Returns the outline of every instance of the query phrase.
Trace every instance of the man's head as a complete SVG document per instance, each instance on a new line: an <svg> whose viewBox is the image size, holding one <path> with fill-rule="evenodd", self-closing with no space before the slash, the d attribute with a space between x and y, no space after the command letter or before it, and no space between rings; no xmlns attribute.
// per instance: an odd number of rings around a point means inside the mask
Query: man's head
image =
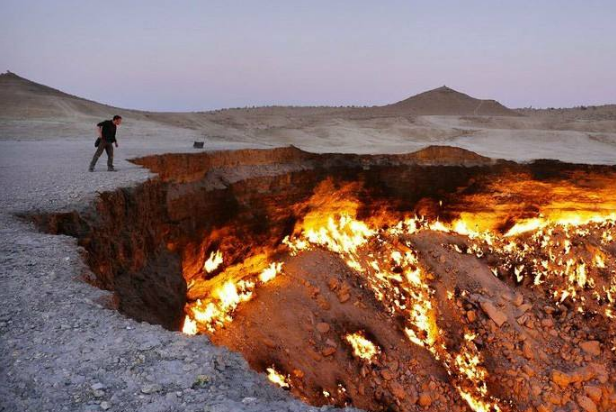
<svg viewBox="0 0 616 412"><path fill-rule="evenodd" d="M116 126L121 124L122 120L122 117L118 115L114 115L112 121Z"/></svg>

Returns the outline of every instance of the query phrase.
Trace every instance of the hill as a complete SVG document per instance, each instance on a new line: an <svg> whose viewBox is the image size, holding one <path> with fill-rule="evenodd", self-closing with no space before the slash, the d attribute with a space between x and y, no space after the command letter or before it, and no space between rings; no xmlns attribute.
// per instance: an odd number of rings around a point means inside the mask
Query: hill
<svg viewBox="0 0 616 412"><path fill-rule="evenodd" d="M130 112L133 118L169 120L169 117L182 117L188 113L154 113L135 110L122 109L68 94L54 88L28 80L11 72L0 74L0 118L37 118L91 116L106 116L115 111ZM519 114L492 100L480 100L446 87L441 87L417 95L393 104L362 109L323 107L319 109L305 107L290 108L282 106L264 109L270 115L278 113L288 115L290 110L294 115L325 116L331 115L347 117L343 114L364 116L373 114L379 116L390 114L397 116L444 115L462 116L475 115L508 116L519 116Z"/></svg>
<svg viewBox="0 0 616 412"><path fill-rule="evenodd" d="M16 119L30 119L62 117L91 116L106 116L116 108L68 94L56 89L23 78L11 72L0 74L0 117Z"/></svg>
<svg viewBox="0 0 616 412"><path fill-rule="evenodd" d="M411 97L401 101L384 107L391 111L415 115L444 115L467 116L477 115L478 116L486 115L493 116L519 116L519 114L494 100L484 100L475 98L447 87L443 86Z"/></svg>

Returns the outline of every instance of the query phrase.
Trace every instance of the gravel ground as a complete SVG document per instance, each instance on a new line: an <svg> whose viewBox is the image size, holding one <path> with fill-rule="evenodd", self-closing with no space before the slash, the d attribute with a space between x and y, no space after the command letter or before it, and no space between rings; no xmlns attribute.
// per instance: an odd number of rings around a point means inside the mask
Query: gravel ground
<svg viewBox="0 0 616 412"><path fill-rule="evenodd" d="M157 140L143 141L120 141L121 147L116 153L118 173L106 173L105 154L99 159L98 172L87 173L87 166L94 149L90 140L55 139L46 141L0 141L0 355L0 411L91 411L100 410L123 411L313 411L330 409L310 407L292 398L288 393L270 384L265 377L250 370L241 356L212 345L206 336L189 337L148 324L139 323L101 305L108 294L80 280L83 273L89 270L82 260L74 238L39 233L33 225L17 218L16 213L46 211L78 210L86 205L100 192L136 184L152 176L146 170L127 162L128 158L163 152L192 151L186 142ZM208 145L210 149L222 148L223 143ZM224 148L234 148L230 143L224 143Z"/></svg>

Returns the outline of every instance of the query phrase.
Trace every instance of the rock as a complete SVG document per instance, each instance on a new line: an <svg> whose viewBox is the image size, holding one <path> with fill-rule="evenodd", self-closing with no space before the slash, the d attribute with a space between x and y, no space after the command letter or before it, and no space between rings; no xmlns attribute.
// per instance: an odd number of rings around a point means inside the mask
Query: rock
<svg viewBox="0 0 616 412"><path fill-rule="evenodd" d="M524 342L522 350L523 350L523 354L525 358L531 360L535 358L535 354L532 345L527 341L525 342Z"/></svg>
<svg viewBox="0 0 616 412"><path fill-rule="evenodd" d="M542 387L540 385L534 384L531 387L531 393L536 397L538 397L543 391Z"/></svg>
<svg viewBox="0 0 616 412"><path fill-rule="evenodd" d="M560 371L556 370L552 370L552 381L562 387L566 387L568 385L572 382L571 378L567 373Z"/></svg>
<svg viewBox="0 0 616 412"><path fill-rule="evenodd" d="M516 294L512 302L513 302L515 306L519 307L523 304L524 298L522 294L518 293L516 293ZM524 311L526 311L525 309Z"/></svg>
<svg viewBox="0 0 616 412"><path fill-rule="evenodd" d="M406 394L402 385L401 385L397 382L391 382L390 385L391 392L394 396L395 397L400 400L404 400L406 396Z"/></svg>
<svg viewBox="0 0 616 412"><path fill-rule="evenodd" d="M327 339L325 342L326 345L336 348L338 347L337 343L335 342L331 339Z"/></svg>
<svg viewBox="0 0 616 412"><path fill-rule="evenodd" d="M518 310L520 314L524 314L525 313L532 308L532 304L528 303L526 304L524 304L518 307Z"/></svg>
<svg viewBox="0 0 616 412"><path fill-rule="evenodd" d="M429 406L432 404L432 399L430 393L426 392L422 392L419 396L418 402L420 406L424 407L428 407Z"/></svg>
<svg viewBox="0 0 616 412"><path fill-rule="evenodd" d="M560 405L562 401L562 399L560 395L552 392L553 393L548 393L545 395L544 396L544 400L554 405Z"/></svg>
<svg viewBox="0 0 616 412"><path fill-rule="evenodd" d="M592 341L586 341L581 343L580 346L583 351L591 355L595 356L599 356L601 353L600 343L598 341L594 340Z"/></svg>
<svg viewBox="0 0 616 412"><path fill-rule="evenodd" d="M466 313L468 321L470 322L474 322L476 319L476 315L475 311L471 310L470 310Z"/></svg>
<svg viewBox="0 0 616 412"><path fill-rule="evenodd" d="M592 363L587 366L579 368L568 373L557 370L552 370L552 381L562 387L565 387L572 383L584 382L596 378L602 383L606 383L608 380L608 375L607 368L603 365L595 363Z"/></svg>
<svg viewBox="0 0 616 412"><path fill-rule="evenodd" d="M584 387L584 391L588 397L592 399L594 403L599 403L601 399L602 395L602 392L600 387L592 385L588 385Z"/></svg>
<svg viewBox="0 0 616 412"><path fill-rule="evenodd" d="M161 391L162 389L161 385L157 384L146 384L141 387L141 392L145 394L150 394Z"/></svg>
<svg viewBox="0 0 616 412"><path fill-rule="evenodd" d="M330 325L327 323L321 322L316 325L316 328L319 333L323 334L327 333L330 329Z"/></svg>
<svg viewBox="0 0 616 412"><path fill-rule="evenodd" d="M381 376L386 380L390 380L393 379L394 376L392 372L387 369L383 369L381 372Z"/></svg>
<svg viewBox="0 0 616 412"><path fill-rule="evenodd" d="M484 301L480 303L480 305L483 311L500 327L507 321L507 317L505 313L497 308L492 302L488 301Z"/></svg>
<svg viewBox="0 0 616 412"><path fill-rule="evenodd" d="M336 348L332 347L328 347L324 349L323 349L321 353L324 355L322 356L329 356L333 355L336 351Z"/></svg>
<svg viewBox="0 0 616 412"><path fill-rule="evenodd" d="M328 285L329 289L333 291L337 290L340 285L340 282L335 278L330 278L328 281Z"/></svg>
<svg viewBox="0 0 616 412"><path fill-rule="evenodd" d="M607 383L609 379L608 371L605 365L594 363L590 363L587 368L590 372L589 373L591 377L589 379L596 377L599 382L603 384Z"/></svg>
<svg viewBox="0 0 616 412"><path fill-rule="evenodd" d="M102 402L101 402L100 406L102 410L107 410L111 408L111 406L108 402L104 401Z"/></svg>
<svg viewBox="0 0 616 412"><path fill-rule="evenodd" d="M265 338L264 337L263 342L267 347L271 348L275 348L276 347L276 343L271 339L269 338Z"/></svg>
<svg viewBox="0 0 616 412"><path fill-rule="evenodd" d="M346 282L344 282L341 286L338 292L338 298L341 303L344 303L350 299L350 293L351 289L350 285Z"/></svg>
<svg viewBox="0 0 616 412"><path fill-rule="evenodd" d="M306 350L309 356L315 361L319 361L322 359L321 355L314 350L313 350L309 348Z"/></svg>
<svg viewBox="0 0 616 412"><path fill-rule="evenodd" d="M589 397L585 396L578 396L577 398L577 402L579 406L587 412L597 412L597 408L595 404Z"/></svg>
<svg viewBox="0 0 616 412"><path fill-rule="evenodd" d="M94 391L103 390L105 389L105 385L101 383L93 383L95 384L91 385L91 389Z"/></svg>

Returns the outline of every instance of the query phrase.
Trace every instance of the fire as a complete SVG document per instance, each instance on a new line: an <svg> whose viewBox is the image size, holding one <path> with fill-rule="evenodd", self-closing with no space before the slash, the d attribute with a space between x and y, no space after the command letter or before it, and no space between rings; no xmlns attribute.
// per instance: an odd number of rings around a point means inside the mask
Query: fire
<svg viewBox="0 0 616 412"><path fill-rule="evenodd" d="M219 251L215 251L211 253L209 257L205 262L203 267L206 273L211 273L215 271L223 262L223 256L221 252Z"/></svg>
<svg viewBox="0 0 616 412"><path fill-rule="evenodd" d="M308 249L312 246L320 246L344 257L350 267L359 270L361 269L356 258L356 253L358 249L367 242L370 237L374 236L375 232L364 223L356 220L349 215L345 213L336 218L329 216L322 226L313 222L311 227L304 229L300 236L292 240L287 237L284 241L295 255L299 251Z"/></svg>
<svg viewBox="0 0 616 412"><path fill-rule="evenodd" d="M272 263L265 269L261 272L259 276L259 280L263 283L266 283L272 280L281 272L283 264L282 262L278 262L276 263Z"/></svg>
<svg viewBox="0 0 616 412"><path fill-rule="evenodd" d="M283 388L288 388L291 386L288 382L288 378L281 374L272 367L268 368L267 367L268 378L271 382Z"/></svg>
<svg viewBox="0 0 616 412"><path fill-rule="evenodd" d="M360 203L354 195L356 187L333 188L330 180L316 188L313 198L301 205L303 214L277 251L268 251L258 259L249 257L235 268L226 268L205 290L209 293L187 305L183 333L214 332L232 319L239 305L252 299L256 288L273 280L282 273L284 263L270 259L283 251L295 255L311 249L321 248L337 255L365 281L369 289L390 314L402 315L405 334L409 342L427 349L447 370L458 393L474 411L485 412L501 411L501 401L490 394L486 383L490 377L474 332L465 330L462 342L454 343L439 326L439 302L432 282L434 278L409 240L422 231L435 231L449 234L448 238L463 239L449 245L451 250L472 255L478 259L491 258L489 268L496 278L515 284L544 288L557 303L569 300L577 305L576 311L584 311L590 303L600 308L595 311L610 319L615 316L616 277L612 274L606 282L607 269L614 266L613 254L606 252L616 234L616 205L596 200L610 191L606 188L594 197L570 186L555 187L543 182L521 182L494 187L496 194L475 195L463 200L470 207L450 220L383 212L362 221L358 217ZM372 363L382 350L360 331L343 336L356 357ZM533 208L532 214L522 212L516 200L525 196L549 196L542 207ZM221 252L212 252L203 267L210 274L223 263ZM289 379L271 367L267 369L269 380L282 387L290 388ZM458 291L446 290L448 304L455 302ZM496 199L511 199L511 204L501 204Z"/></svg>
<svg viewBox="0 0 616 412"><path fill-rule="evenodd" d="M537 230L544 227L548 224L547 220L540 218L534 218L530 219L516 223L513 227L506 232L504 236L507 237L515 236L526 232L533 231Z"/></svg>
<svg viewBox="0 0 616 412"><path fill-rule="evenodd" d="M316 220L323 226L312 223L310 229L296 230L294 238L286 238L285 242L293 253L315 247L322 247L341 256L351 268L367 277L371 284L376 298L392 306L390 311L405 313L408 324L405 332L410 342L426 348L453 374L460 377L461 383L456 386L461 395L468 400L469 405L494 411L500 411L498 404L488 393L485 381L488 372L479 365L483 360L474 344L466 345L460 353L451 352L442 341L437 323L437 314L427 276L413 250L399 242L398 238L424 230L451 231L448 226L440 222L429 222L423 219L410 218L389 228L371 227L364 222L357 221L349 215L345 215L336 221L332 218ZM373 357L371 352L363 353L374 345L361 335L357 336L350 335L345 338L354 348L354 354L360 358ZM383 265L388 259L377 261L364 259L366 247L371 250L370 254L389 256L391 262L402 269L403 277L395 274L394 267ZM401 282L398 288L393 288L392 279ZM464 387L477 388L468 391ZM357 351L354 345L358 345Z"/></svg>
<svg viewBox="0 0 616 412"><path fill-rule="evenodd" d="M378 347L364 336L363 332L358 332L346 335L345 339L351 346L353 350L353 353L355 356L368 361L372 361L377 355L380 351Z"/></svg>
<svg viewBox="0 0 616 412"><path fill-rule="evenodd" d="M183 333L189 335L196 335L197 333L197 325L196 321L192 320L188 315L185 318L182 330Z"/></svg>

